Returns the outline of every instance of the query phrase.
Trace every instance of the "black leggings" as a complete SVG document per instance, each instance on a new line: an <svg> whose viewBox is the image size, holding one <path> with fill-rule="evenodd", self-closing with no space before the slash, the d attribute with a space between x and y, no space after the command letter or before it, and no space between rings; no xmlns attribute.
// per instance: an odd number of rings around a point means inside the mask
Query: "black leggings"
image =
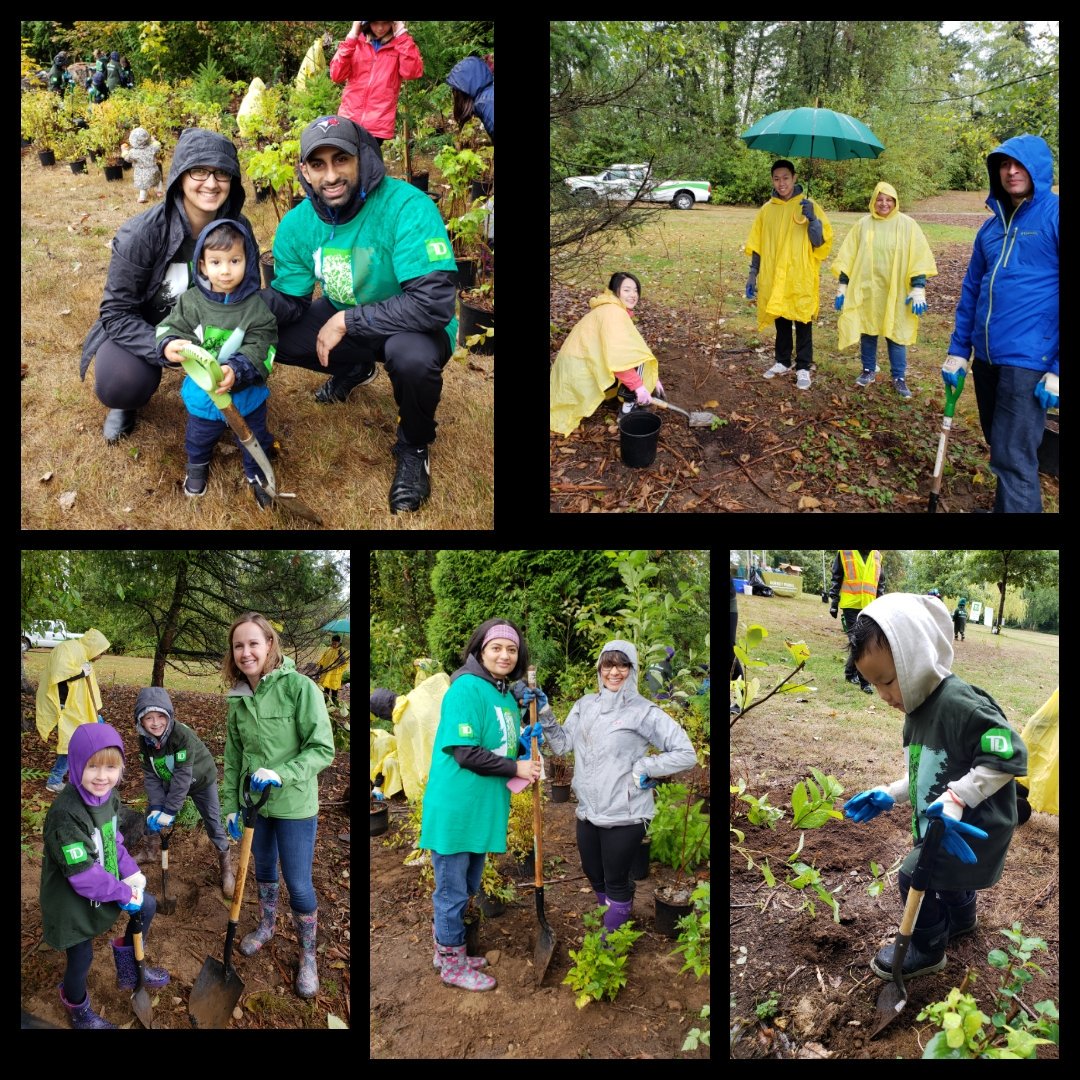
<svg viewBox="0 0 1080 1080"><path fill-rule="evenodd" d="M71 1005L80 1005L86 997L86 981L93 957L93 939L88 939L67 948L67 964L63 984L65 998ZM156 900L150 893L145 893L142 908L144 946L151 921L156 911ZM130 918L123 940L125 946L129 947L133 945L132 923Z"/></svg>
<svg viewBox="0 0 1080 1080"><path fill-rule="evenodd" d="M629 875L631 864L645 834L645 823L605 828L601 828L579 819L577 823L577 840L583 868L595 891L605 894L609 899L624 902L631 900L634 894Z"/></svg>
<svg viewBox="0 0 1080 1080"><path fill-rule="evenodd" d="M94 362L95 391L102 404L111 409L136 410L146 405L158 388L164 369L132 354L110 340L106 340L97 351Z"/></svg>

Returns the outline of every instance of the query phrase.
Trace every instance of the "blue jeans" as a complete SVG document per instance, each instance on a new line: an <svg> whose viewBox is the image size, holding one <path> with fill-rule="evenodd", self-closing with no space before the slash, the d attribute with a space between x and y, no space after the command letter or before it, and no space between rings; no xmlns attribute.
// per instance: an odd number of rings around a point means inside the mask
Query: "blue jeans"
<svg viewBox="0 0 1080 1080"><path fill-rule="evenodd" d="M189 413L185 434L185 443L188 461L194 464L205 464L209 462L215 445L222 434L229 429L225 421L212 421ZM261 448L267 453L272 446L273 440L266 427L267 411L266 400L244 417L244 418ZM242 452L243 467L247 480L264 479L254 460L234 433L234 440Z"/></svg>
<svg viewBox="0 0 1080 1080"><path fill-rule="evenodd" d="M886 338L892 377L904 379L906 371L906 347ZM862 334L861 339L861 358L864 371L877 371L876 354L877 350L878 336Z"/></svg>
<svg viewBox="0 0 1080 1080"><path fill-rule="evenodd" d="M1042 379L1044 372L1024 368L994 365L975 358L972 367L980 420L984 436L991 449L990 466L998 479L994 513L1024 512L1042 513L1041 493L1038 470L1038 450L1044 434L1046 411L1034 396L1034 388Z"/></svg>
<svg viewBox="0 0 1080 1080"><path fill-rule="evenodd" d="M458 947L465 943L464 911L470 897L479 891L486 853L461 852L449 855L442 855L432 850L431 855L436 884L433 897L436 937L438 943L446 947Z"/></svg>
<svg viewBox="0 0 1080 1080"><path fill-rule="evenodd" d="M58 784L63 782L64 776L67 770L68 755L58 755L54 766L47 780L47 783L54 783Z"/></svg>
<svg viewBox="0 0 1080 1080"><path fill-rule="evenodd" d="M263 883L276 883L278 879L278 864L280 859L281 871L289 894L291 910L299 914L310 914L317 910L317 902L312 883L312 867L317 826L317 816L305 819L275 819L257 815L252 843L252 853L255 860L256 880Z"/></svg>

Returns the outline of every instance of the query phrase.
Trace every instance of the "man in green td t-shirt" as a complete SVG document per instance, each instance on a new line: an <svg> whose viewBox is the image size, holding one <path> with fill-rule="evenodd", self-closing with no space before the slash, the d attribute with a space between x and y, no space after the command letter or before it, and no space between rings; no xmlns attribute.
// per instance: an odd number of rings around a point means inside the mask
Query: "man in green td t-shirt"
<svg viewBox="0 0 1080 1080"><path fill-rule="evenodd" d="M455 311L457 267L440 214L428 196L407 182L385 176L379 145L366 130L345 117L327 116L314 120L302 133L299 176L308 197L281 220L274 241L275 278L263 296L280 323L277 362L330 371L331 377L314 396L324 405L345 401L353 388L373 381L380 361L391 379L400 419L394 448L397 464L389 495L391 512L418 510L430 494L428 447L435 438L435 413L441 394L443 368L451 355L457 330ZM321 283L322 297L311 301L315 283Z"/></svg>

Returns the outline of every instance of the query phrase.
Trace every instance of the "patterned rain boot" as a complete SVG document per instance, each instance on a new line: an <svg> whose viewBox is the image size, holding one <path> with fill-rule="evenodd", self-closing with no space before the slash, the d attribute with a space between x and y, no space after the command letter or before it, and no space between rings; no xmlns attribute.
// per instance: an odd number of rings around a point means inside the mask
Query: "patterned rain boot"
<svg viewBox="0 0 1080 1080"><path fill-rule="evenodd" d="M301 948L301 957L295 986L298 996L302 998L310 998L315 996L319 989L319 981L317 971L316 940L317 936L317 911L309 914L301 914L294 911L293 915Z"/></svg>
<svg viewBox="0 0 1080 1080"><path fill-rule="evenodd" d="M434 921L431 922L434 949L433 960L433 966L435 970L440 971L441 967L439 959L438 944L435 935ZM485 957L472 957L466 956L466 961L471 968L475 970L483 968L487 966L487 961Z"/></svg>
<svg viewBox="0 0 1080 1080"><path fill-rule="evenodd" d="M255 931L244 937L239 946L240 953L245 956L252 956L269 941L274 932L275 919L280 887L280 883L276 881L271 883L258 882L258 888L261 919Z"/></svg>
<svg viewBox="0 0 1080 1080"><path fill-rule="evenodd" d="M81 1004L74 1005L65 998L63 982L59 986L60 998L69 1015L72 1027L78 1029L116 1029L116 1025L111 1024L95 1013L90 1004L88 992Z"/></svg>
<svg viewBox="0 0 1080 1080"><path fill-rule="evenodd" d="M440 974L443 982L448 985L460 987L467 990L482 991L494 989L497 984L494 978L470 967L466 962L466 945L450 947L437 944L436 947L441 970Z"/></svg>
<svg viewBox="0 0 1080 1080"><path fill-rule="evenodd" d="M133 990L137 983L137 966L133 946L124 946L122 936L111 942L117 971L117 988L123 990ZM169 984L170 976L166 969L149 966L144 957L143 969L145 986L149 989L158 989Z"/></svg>

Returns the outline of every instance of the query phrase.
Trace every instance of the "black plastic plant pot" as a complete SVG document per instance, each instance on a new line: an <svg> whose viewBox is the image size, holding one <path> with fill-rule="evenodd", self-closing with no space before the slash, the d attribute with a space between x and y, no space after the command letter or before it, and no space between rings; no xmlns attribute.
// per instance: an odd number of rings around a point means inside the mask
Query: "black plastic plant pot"
<svg viewBox="0 0 1080 1080"><path fill-rule="evenodd" d="M569 783L563 784L555 784L553 783L551 787L551 801L554 803L564 803L569 801L570 791L571 787Z"/></svg>
<svg viewBox="0 0 1080 1080"><path fill-rule="evenodd" d="M482 334L486 328L494 328L494 313L471 305L462 297L459 304L460 308L458 342L460 346L465 346L467 337L476 334ZM474 346L469 346L472 352L483 354L494 354L494 340L490 337L486 337Z"/></svg>
<svg viewBox="0 0 1080 1080"><path fill-rule="evenodd" d="M679 934L678 921L692 911L692 904L688 903L677 904L664 901L657 892L654 897L655 901L656 914L655 919L657 931L671 938L677 938Z"/></svg>
<svg viewBox="0 0 1080 1080"><path fill-rule="evenodd" d="M384 834L388 829L388 817L389 805L375 806L373 805L370 810L370 836L376 836Z"/></svg>
<svg viewBox="0 0 1080 1080"><path fill-rule="evenodd" d="M505 904L481 892L477 897L478 906L481 912L487 917L495 917L501 915L505 912L506 908Z"/></svg>
<svg viewBox="0 0 1080 1080"><path fill-rule="evenodd" d="M653 413L635 410L620 416L619 424L620 434L620 450L623 463L629 467L638 468L647 467L653 464L656 454L658 438L661 426L661 418Z"/></svg>

